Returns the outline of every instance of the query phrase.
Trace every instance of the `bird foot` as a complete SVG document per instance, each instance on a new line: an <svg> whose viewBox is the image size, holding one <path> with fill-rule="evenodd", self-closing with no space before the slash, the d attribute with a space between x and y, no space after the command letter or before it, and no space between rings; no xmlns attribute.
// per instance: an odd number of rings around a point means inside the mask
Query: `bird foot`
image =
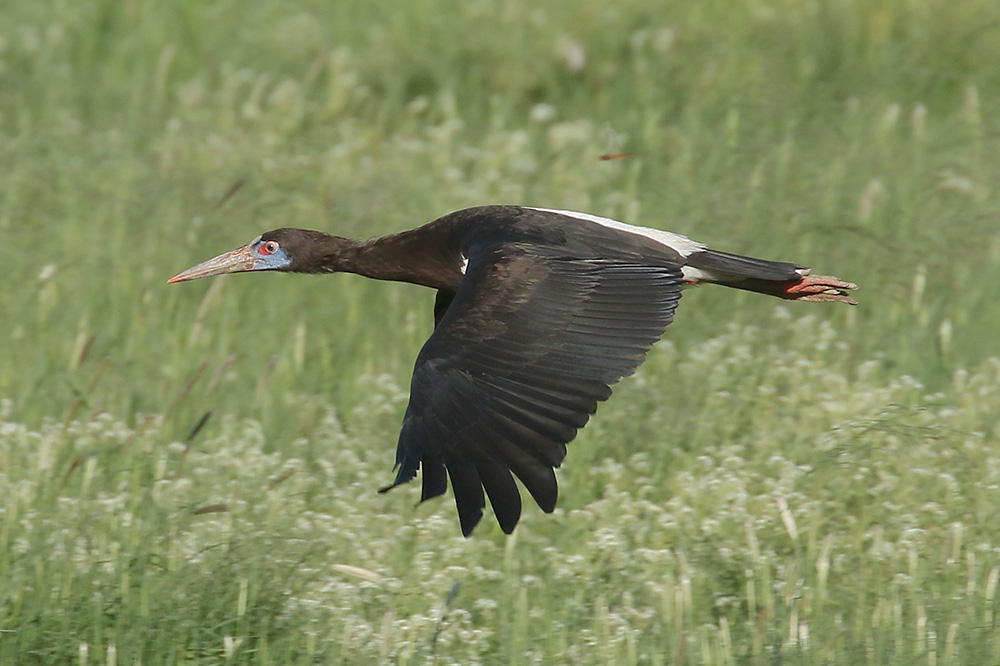
<svg viewBox="0 0 1000 666"><path fill-rule="evenodd" d="M847 303L854 306L858 303L845 292L857 289L857 285L832 276L812 275L806 275L798 282L789 285L782 296L787 299L812 302L825 302L830 301Z"/></svg>

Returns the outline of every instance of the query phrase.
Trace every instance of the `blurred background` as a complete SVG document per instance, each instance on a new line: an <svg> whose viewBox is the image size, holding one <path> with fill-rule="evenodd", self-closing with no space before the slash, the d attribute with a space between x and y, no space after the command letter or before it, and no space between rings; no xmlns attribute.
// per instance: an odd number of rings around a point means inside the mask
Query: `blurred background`
<svg viewBox="0 0 1000 666"><path fill-rule="evenodd" d="M1000 324L1000 164L1000 6L984 0L742 0L545 3L435 0L350 2L51 1L0 5L0 654L6 663L861 663L990 663L1000 658L996 626L1000 532L991 516L1000 499L1000 364L996 339ZM432 328L432 291L349 276L246 275L167 286L172 274L278 226L300 226L361 239L414 227L456 209L491 202L578 210L686 234L719 249L801 263L860 284L857 308L792 304L713 287L688 290L664 341L570 447L555 515L530 507L514 537L504 538L488 514L472 539L462 540L450 495L418 507L415 487L375 496L388 482L413 359Z"/></svg>

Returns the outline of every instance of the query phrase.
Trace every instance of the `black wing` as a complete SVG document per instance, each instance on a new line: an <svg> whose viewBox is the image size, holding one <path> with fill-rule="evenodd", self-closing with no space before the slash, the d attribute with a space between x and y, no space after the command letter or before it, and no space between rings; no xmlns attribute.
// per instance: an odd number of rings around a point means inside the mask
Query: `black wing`
<svg viewBox="0 0 1000 666"><path fill-rule="evenodd" d="M392 487L408 481L423 467L421 501L444 493L450 477L464 535L468 536L483 514L485 489L502 529L510 534L520 517L522 502L511 472L518 477L541 508L550 513L556 505L557 487L554 471L565 457L566 445L587 422L599 403L611 395L610 386L634 371L671 321L682 285L680 269L669 265L648 265L627 261L547 257L533 250L507 246L471 252L467 275L417 359L396 455L398 474Z"/></svg>

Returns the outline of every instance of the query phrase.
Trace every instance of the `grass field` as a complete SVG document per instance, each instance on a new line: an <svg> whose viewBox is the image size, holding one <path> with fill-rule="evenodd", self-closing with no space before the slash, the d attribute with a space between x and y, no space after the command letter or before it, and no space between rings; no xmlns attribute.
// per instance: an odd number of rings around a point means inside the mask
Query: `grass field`
<svg viewBox="0 0 1000 666"><path fill-rule="evenodd" d="M732 0L545 3L429 0L408 2L48 0L0 5L0 664L988 664L1000 662L1000 191L1000 5L984 0ZM431 291L351 277L247 276L167 286L169 275L275 227L293 225L364 237L410 228L459 207L509 202L581 210L684 233L724 250L801 262L860 284L858 308L794 304L713 287L687 292L666 338L571 445L554 515L531 506L513 537L504 537L489 514L471 539L462 539L451 496L417 506L416 486L385 494L413 359L431 329Z"/></svg>

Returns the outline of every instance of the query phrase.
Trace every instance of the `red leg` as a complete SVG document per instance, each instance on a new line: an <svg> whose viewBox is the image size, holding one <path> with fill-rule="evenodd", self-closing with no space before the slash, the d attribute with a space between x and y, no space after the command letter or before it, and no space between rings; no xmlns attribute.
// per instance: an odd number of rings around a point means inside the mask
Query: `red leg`
<svg viewBox="0 0 1000 666"><path fill-rule="evenodd" d="M857 285L832 276L808 275L797 282L788 284L782 297L786 299L814 302L832 301L843 302L853 305L858 303L844 292L857 289Z"/></svg>

